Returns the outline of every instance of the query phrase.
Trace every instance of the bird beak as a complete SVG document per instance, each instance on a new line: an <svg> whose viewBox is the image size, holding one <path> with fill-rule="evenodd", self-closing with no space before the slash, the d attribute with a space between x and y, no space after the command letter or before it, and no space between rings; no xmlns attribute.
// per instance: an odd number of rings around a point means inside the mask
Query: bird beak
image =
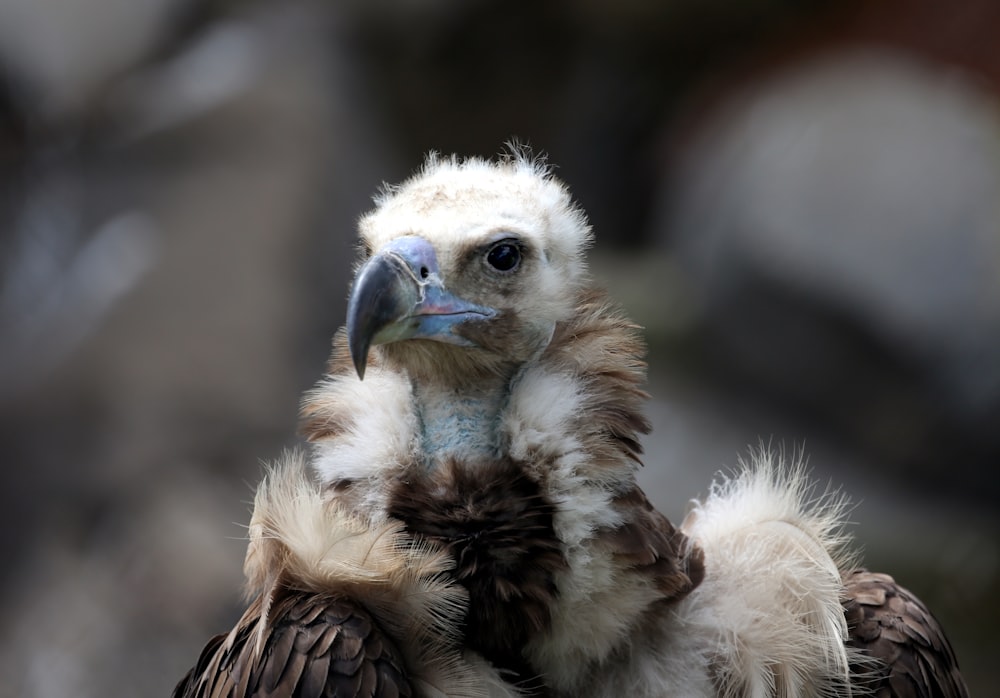
<svg viewBox="0 0 1000 698"><path fill-rule="evenodd" d="M418 236L404 236L388 243L363 265L357 273L348 302L347 327L349 350L359 378L363 379L370 346L415 338L429 339L464 346L472 346L473 342L453 332L457 326L469 320L482 320L494 317L497 311L464 300L451 293L443 286L434 248L428 241Z"/></svg>

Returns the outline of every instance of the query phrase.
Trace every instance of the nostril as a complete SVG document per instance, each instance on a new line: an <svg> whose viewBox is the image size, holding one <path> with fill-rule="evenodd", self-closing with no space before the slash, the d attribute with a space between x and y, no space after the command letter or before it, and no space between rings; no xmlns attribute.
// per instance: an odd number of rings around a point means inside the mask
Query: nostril
<svg viewBox="0 0 1000 698"><path fill-rule="evenodd" d="M426 279L429 275L429 269L425 266L421 266L419 272L420 276L422 279Z"/></svg>

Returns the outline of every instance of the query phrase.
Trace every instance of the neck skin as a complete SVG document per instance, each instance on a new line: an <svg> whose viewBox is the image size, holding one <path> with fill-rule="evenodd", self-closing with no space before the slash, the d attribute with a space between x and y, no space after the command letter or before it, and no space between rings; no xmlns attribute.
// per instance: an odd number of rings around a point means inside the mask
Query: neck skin
<svg viewBox="0 0 1000 698"><path fill-rule="evenodd" d="M460 463L492 460L500 456L508 445L501 427L502 417L510 398L511 387L525 366L541 354L550 341L553 330L549 326L545 332L532 335L527 340L515 332L517 351L493 347L486 349L492 337L475 337L475 348L419 339L388 343L378 347L381 360L389 367L407 375L412 391L426 469L434 469L450 460Z"/></svg>
<svg viewBox="0 0 1000 698"><path fill-rule="evenodd" d="M504 445L500 427L502 414L508 403L510 384L515 372L511 370L498 374L480 376L475 382L446 380L411 380L420 427L423 451L429 470L438 467L447 460L462 462L487 460L499 456Z"/></svg>

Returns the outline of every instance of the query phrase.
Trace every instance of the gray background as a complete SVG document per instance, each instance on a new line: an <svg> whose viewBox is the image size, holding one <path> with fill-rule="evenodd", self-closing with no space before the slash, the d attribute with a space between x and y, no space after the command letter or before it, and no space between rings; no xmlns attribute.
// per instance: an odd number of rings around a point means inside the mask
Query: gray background
<svg viewBox="0 0 1000 698"><path fill-rule="evenodd" d="M352 258L353 225L379 184L408 176L428 149L490 156L514 135L547 153L596 224L593 271L648 331L654 425L641 478L655 501L676 521L715 476L760 442L806 451L818 481L842 486L857 504L852 517L870 567L890 572L929 602L951 636L974 694L987 695L994 685L1000 582L1000 143L1000 6L986 0L781 1L509 2L486 0L380 1L0 0L0 457L6 478L1 493L0 696L163 696L194 661L208 635L228 629L239 614L245 527L260 464L295 446L299 396L321 375L331 335L342 320Z"/></svg>

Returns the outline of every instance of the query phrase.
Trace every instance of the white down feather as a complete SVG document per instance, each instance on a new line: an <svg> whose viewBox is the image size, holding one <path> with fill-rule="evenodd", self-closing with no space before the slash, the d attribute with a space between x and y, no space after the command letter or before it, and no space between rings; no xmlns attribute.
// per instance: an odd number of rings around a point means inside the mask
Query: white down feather
<svg viewBox="0 0 1000 698"><path fill-rule="evenodd" d="M676 608L676 631L701 650L719 687L719 696L747 698L851 695L846 621L841 603L841 569L848 565L844 527L847 504L843 496L828 492L817 495L800 462L782 464L779 457L761 448L737 474L714 484L707 499L696 503L680 527L705 553L705 580Z"/></svg>

